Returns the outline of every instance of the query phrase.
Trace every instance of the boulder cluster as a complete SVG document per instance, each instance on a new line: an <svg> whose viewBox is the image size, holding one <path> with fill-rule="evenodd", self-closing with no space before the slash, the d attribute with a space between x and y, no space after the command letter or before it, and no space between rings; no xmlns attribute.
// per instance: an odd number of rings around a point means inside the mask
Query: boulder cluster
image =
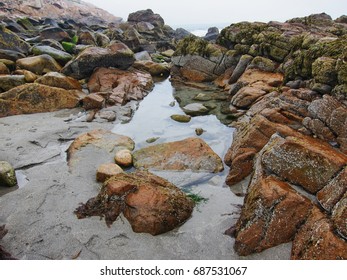
<svg viewBox="0 0 347 280"><path fill-rule="evenodd" d="M165 24L161 16L148 9L130 14L127 22L122 22L118 19L105 17L104 21L96 23L92 21L87 24L74 17L74 13L66 15L66 18L48 17L39 17L30 16L30 8L25 16L20 13L11 13L12 9L9 3L4 3L8 6L1 7L3 11L7 11L7 15L0 17L0 117L22 114L45 112L53 111L65 108L73 108L82 104L86 110L99 110L105 107L126 103L132 100L141 100L153 88L153 78L163 78L169 75L169 63L175 47L178 32ZM46 3L41 10L41 16L50 4ZM72 4L68 1L63 1L67 5Z"/></svg>
<svg viewBox="0 0 347 280"><path fill-rule="evenodd" d="M225 183L231 186L251 175L240 218L234 226L229 230L235 238L235 249L241 256L264 250L282 243L293 241L292 259L346 259L347 237L346 203L347 131L347 27L345 15L333 21L327 14L318 14L302 18L297 18L284 22L254 23L244 22L231 25L222 30L214 45L200 38L188 37L180 41L173 56L172 79L179 82L213 82L229 93L229 111L239 118L230 125L236 128L233 143L225 157L225 163L231 167Z"/></svg>
<svg viewBox="0 0 347 280"><path fill-rule="evenodd" d="M254 23L244 22L232 24L220 31L211 27L205 37L197 37L182 29L174 30L166 25L162 17L148 9L130 14L126 22L79 1L22 1L1 1L0 6L0 117L46 112L82 107L89 112L87 122L100 118L113 122L116 118L115 111L105 109L133 101L141 101L152 89L155 81L169 77L176 90L174 96L186 115L171 115L172 119L185 124L198 115L214 114L225 124L235 128L232 144L223 160L230 167L225 184L232 186L249 177L249 181L239 219L226 232L235 238L235 251L243 256L259 252L283 243L292 242L291 259L347 259L347 16L342 16L335 20L323 13L289 20L285 22ZM185 171L216 173L224 170L223 162L202 139L194 137L179 141L152 145L133 152L135 143L128 137L100 129L84 133L74 138L67 151L67 160L71 174L82 177L86 169L79 168L81 163L96 172L96 180L103 184L98 195L78 207L75 212L78 218L93 216L103 217L109 227L122 213L135 232L145 232L154 235L165 233L184 223L192 214L194 203L184 192L166 180L150 172L159 171ZM9 163L0 160L0 185L11 187L17 184L15 171ZM92 154L106 160L96 167L90 159ZM0 246L0 258L12 257ZM62 9L70 11L65 18L57 16ZM5 228L0 226L0 240L6 233ZM196 128L197 136L205 132L202 128Z"/></svg>

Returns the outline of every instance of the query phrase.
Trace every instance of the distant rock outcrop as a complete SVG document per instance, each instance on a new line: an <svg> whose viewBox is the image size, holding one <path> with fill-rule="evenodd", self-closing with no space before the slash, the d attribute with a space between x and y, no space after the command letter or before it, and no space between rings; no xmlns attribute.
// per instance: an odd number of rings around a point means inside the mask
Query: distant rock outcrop
<svg viewBox="0 0 347 280"><path fill-rule="evenodd" d="M106 24L112 22L118 22L122 19L113 15L91 4L78 0L23 0L17 1L7 0L3 0L0 9L0 16L28 16L42 18L63 19L71 19L75 21L90 25L99 24Z"/></svg>

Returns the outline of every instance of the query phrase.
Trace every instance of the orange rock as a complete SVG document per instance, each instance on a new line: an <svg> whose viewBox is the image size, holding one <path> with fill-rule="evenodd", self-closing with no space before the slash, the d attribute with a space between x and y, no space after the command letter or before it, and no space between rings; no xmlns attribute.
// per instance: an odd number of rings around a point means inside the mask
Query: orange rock
<svg viewBox="0 0 347 280"><path fill-rule="evenodd" d="M82 100L83 106L83 108L87 109L85 110L96 109L102 109L104 106L104 101L105 101L103 97L97 94L93 94L93 93L88 95Z"/></svg>
<svg viewBox="0 0 347 280"><path fill-rule="evenodd" d="M116 220L122 211L135 232L143 232L157 235L171 230L185 222L191 215L194 205L193 201L186 196L182 191L166 180L148 172L139 171L134 173L121 173L110 178L104 185L97 197L91 199L85 204L76 209L77 218L84 218L90 216L98 216L105 217L106 224L109 226Z"/></svg>
<svg viewBox="0 0 347 280"><path fill-rule="evenodd" d="M68 90L37 84L25 84L0 94L0 117L11 116L9 115L27 114L56 111L57 110L67 108L73 108L78 105L80 98L78 92L72 91L66 91Z"/></svg>
<svg viewBox="0 0 347 280"><path fill-rule="evenodd" d="M169 75L170 71L169 67L167 64L152 62L154 61L135 61L133 65L134 68L136 69L145 71L149 73L154 77L166 77Z"/></svg>
<svg viewBox="0 0 347 280"><path fill-rule="evenodd" d="M307 136L291 136L284 138L278 137L273 141L271 147L262 155L262 162L265 166L267 170L295 184L299 184L306 190L311 193L315 193L324 187L347 163L347 156L337 151L326 143Z"/></svg>
<svg viewBox="0 0 347 280"><path fill-rule="evenodd" d="M338 201L334 208L332 212L332 219L334 227L334 228L338 234L346 240L347 240L347 218L346 220L347 214L347 192L345 192L344 196Z"/></svg>
<svg viewBox="0 0 347 280"><path fill-rule="evenodd" d="M121 166L127 167L132 166L133 160L132 155L130 151L126 149L122 150L119 150L115 155L115 162Z"/></svg>
<svg viewBox="0 0 347 280"><path fill-rule="evenodd" d="M112 163L106 163L108 164L103 164L97 169L96 178L98 182L104 182L111 177L123 172L122 168L116 164Z"/></svg>
<svg viewBox="0 0 347 280"><path fill-rule="evenodd" d="M251 119L250 123L244 123L238 129L232 145L225 156L225 160L226 164L230 165L230 170L226 180L227 185L232 185L240 181L246 177L252 172L253 160L254 156L262 149L274 133L278 132L282 135L301 135L297 132L286 125L271 122L261 115L257 115Z"/></svg>
<svg viewBox="0 0 347 280"><path fill-rule="evenodd" d="M152 89L154 85L153 79L150 74L138 71L125 71L117 69L105 68L98 68L93 74L90 78L88 84L89 91L93 93L99 92L103 92L108 93L108 102L123 104L131 100L140 100L144 98Z"/></svg>
<svg viewBox="0 0 347 280"><path fill-rule="evenodd" d="M214 172L214 173L222 171L224 169L223 164L218 155L214 153L212 149L200 138L187 138L187 139L179 141L154 145L138 150L133 153L134 166L137 168L141 168L157 170L188 170L197 171Z"/></svg>
<svg viewBox="0 0 347 280"><path fill-rule="evenodd" d="M298 233L297 233L293 242L291 257L292 259L309 260L336 260L347 259L347 242L335 235L333 228L326 216L320 211L318 207L314 207L304 225L300 229Z"/></svg>
<svg viewBox="0 0 347 280"><path fill-rule="evenodd" d="M283 74L279 73L267 72L256 69L247 69L238 80L238 82L250 85L257 82L261 81L270 86L275 87L282 85L283 81Z"/></svg>
<svg viewBox="0 0 347 280"><path fill-rule="evenodd" d="M236 226L235 243L235 250L240 255L248 255L252 253L259 252L274 246L291 241L296 233L298 227L305 221L311 207L311 203L309 200L298 193L288 184L279 180L272 176L261 176L252 181L247 194L241 214Z"/></svg>
<svg viewBox="0 0 347 280"><path fill-rule="evenodd" d="M322 189L316 195L319 203L324 209L325 210L330 213L334 207L342 198L347 191L347 167L345 167L341 172Z"/></svg>
<svg viewBox="0 0 347 280"><path fill-rule="evenodd" d="M82 90L81 84L76 80L70 77L69 77L57 72L50 72L37 79L36 82L42 84L53 87L63 88L69 90Z"/></svg>

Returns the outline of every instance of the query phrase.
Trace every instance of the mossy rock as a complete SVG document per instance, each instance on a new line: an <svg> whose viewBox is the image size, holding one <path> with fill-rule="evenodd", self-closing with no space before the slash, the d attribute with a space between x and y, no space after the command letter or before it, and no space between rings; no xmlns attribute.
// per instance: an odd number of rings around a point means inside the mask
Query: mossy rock
<svg viewBox="0 0 347 280"><path fill-rule="evenodd" d="M31 50L32 53L36 55L47 54L54 58L54 59L60 63L65 65L66 63L72 59L72 55L66 52L61 51L49 46L34 46Z"/></svg>
<svg viewBox="0 0 347 280"><path fill-rule="evenodd" d="M177 114L169 116L172 117L170 118L178 122L185 123L186 123L190 122L191 118L191 116L187 115L182 115Z"/></svg>
<svg viewBox="0 0 347 280"><path fill-rule="evenodd" d="M9 187L13 187L17 185L17 181L14 168L7 162L3 161L0 161L0 185L2 186Z"/></svg>
<svg viewBox="0 0 347 280"><path fill-rule="evenodd" d="M218 56L222 54L222 48L214 44L212 44L205 40L204 39L193 36L189 36L179 41L175 53L172 55L175 56L196 55L209 58L209 57Z"/></svg>
<svg viewBox="0 0 347 280"><path fill-rule="evenodd" d="M14 51L26 54L29 52L30 45L23 40L16 34L6 28L2 25L0 23L0 49Z"/></svg>
<svg viewBox="0 0 347 280"><path fill-rule="evenodd" d="M17 20L18 25L19 24L27 30L34 30L36 29L32 23L29 18L25 17L27 18L21 18Z"/></svg>
<svg viewBox="0 0 347 280"><path fill-rule="evenodd" d="M228 27L224 28L221 32L219 37L218 37L216 42L221 45L227 48L232 48L235 44L239 44L252 45L254 42L254 37L265 29L267 25L264 23L256 23L243 22L239 23L233 24Z"/></svg>
<svg viewBox="0 0 347 280"><path fill-rule="evenodd" d="M284 67L285 76L285 80L288 81L293 77L297 76L301 77L305 79L312 79L312 65L315 60L320 57L326 57L338 60L344 60L347 56L347 35L342 36L342 37L332 41L323 41L321 40L316 43L312 45L307 49L298 50L292 54L290 63L286 62L287 66ZM343 71L340 75L341 79L344 76Z"/></svg>
<svg viewBox="0 0 347 280"><path fill-rule="evenodd" d="M249 68L254 68L259 69L263 71L272 72L276 69L276 63L269 59L264 57L258 56L254 58L248 67Z"/></svg>
<svg viewBox="0 0 347 280"><path fill-rule="evenodd" d="M71 54L74 54L75 52L76 46L77 45L71 42L67 42L63 41L62 44L63 47L65 51L66 51Z"/></svg>
<svg viewBox="0 0 347 280"><path fill-rule="evenodd" d="M336 61L335 59L327 57L321 57L317 59L316 59L312 65L312 74L316 82L318 83L330 85L335 85L337 82Z"/></svg>
<svg viewBox="0 0 347 280"><path fill-rule="evenodd" d="M335 86L335 87L332 91L332 96L333 96L339 100L347 100L347 84L343 84L341 85Z"/></svg>
<svg viewBox="0 0 347 280"><path fill-rule="evenodd" d="M336 67L338 82L338 84L347 84L347 63L341 59L339 59L338 61L337 59Z"/></svg>

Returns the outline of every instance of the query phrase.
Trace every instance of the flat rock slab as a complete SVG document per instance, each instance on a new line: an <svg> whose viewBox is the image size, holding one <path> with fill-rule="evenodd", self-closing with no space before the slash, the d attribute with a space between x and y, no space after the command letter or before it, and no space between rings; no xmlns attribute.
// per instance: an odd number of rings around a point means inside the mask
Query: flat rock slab
<svg viewBox="0 0 347 280"><path fill-rule="evenodd" d="M78 164L89 165L96 165L98 162L100 165L102 160L104 163L113 161L114 154L118 151L123 149L134 150L134 142L128 137L122 135L116 134L106 130L98 129L83 134L77 137L70 146L67 151L67 156L70 169L77 167Z"/></svg>
<svg viewBox="0 0 347 280"><path fill-rule="evenodd" d="M133 155L134 165L136 168L140 168L156 170L174 170L178 171L189 170L196 172L200 171L217 173L224 170L222 161L218 155L201 139L192 137L179 141L160 144L144 148L134 152Z"/></svg>

